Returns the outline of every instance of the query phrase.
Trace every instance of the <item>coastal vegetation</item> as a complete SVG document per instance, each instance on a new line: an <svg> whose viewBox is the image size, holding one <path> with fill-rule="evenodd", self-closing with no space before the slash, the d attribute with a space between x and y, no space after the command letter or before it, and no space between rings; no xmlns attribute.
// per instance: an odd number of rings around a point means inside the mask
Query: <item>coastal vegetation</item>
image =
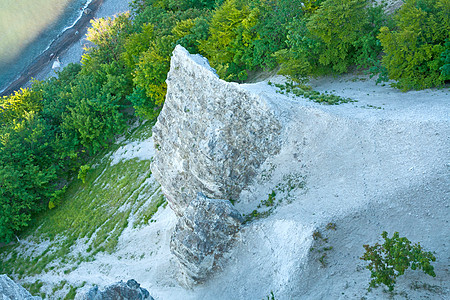
<svg viewBox="0 0 450 300"><path fill-rule="evenodd" d="M150 147L147 141L151 136L152 123L148 122L135 123L124 135L121 142L117 142L91 159L85 166L84 180L74 180L61 197L57 207L36 216L20 238L22 242L0 248L0 272L23 282L25 287L34 295L54 299L73 299L77 290L87 282L70 283L63 279L55 282L55 286L50 289L43 287L45 275L53 271L67 276L84 263L94 262L97 253L111 254L116 251L120 238L127 229L139 228L155 221L153 217L160 207L167 204L158 184L151 176L150 160L133 158L126 152L134 150L128 145L131 143L140 147ZM143 250L138 253L140 258L150 254ZM39 280L28 280L35 275ZM54 296L57 291L60 296Z"/></svg>
<svg viewBox="0 0 450 300"><path fill-rule="evenodd" d="M404 89L440 87L450 80L450 0L407 0L399 10L390 15L384 13L383 7L370 0L256 0L198 0L134 0L131 4L131 11L113 18L94 20L86 38L94 45L86 49L80 64L71 64L58 73L58 77L34 83L31 88L18 91L0 100L0 242L9 242L50 209L59 209L71 184L79 184L86 179L89 162L113 143L117 134L123 133L127 125L139 118L154 122L163 105L166 91L166 79L172 50L178 43L193 53L199 53L208 58L223 80L243 82L252 73L279 68L279 72L299 83L304 83L308 77L327 74L340 74L357 70L365 70L379 75L379 79L394 79L394 86ZM306 88L293 90L324 103L346 101L315 94Z"/></svg>

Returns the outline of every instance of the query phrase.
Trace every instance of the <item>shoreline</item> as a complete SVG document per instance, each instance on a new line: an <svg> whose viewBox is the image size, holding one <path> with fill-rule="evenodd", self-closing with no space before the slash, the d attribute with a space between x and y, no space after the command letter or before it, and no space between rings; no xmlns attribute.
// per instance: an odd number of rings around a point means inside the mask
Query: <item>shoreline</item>
<svg viewBox="0 0 450 300"><path fill-rule="evenodd" d="M33 78L37 76L57 57L65 53L71 46L77 42L84 36L91 21L95 16L97 12L105 0L91 0L91 2L83 8L83 12L76 22L70 27L65 29L50 45L47 49L34 59L34 61L23 70L16 79L9 84L4 90L0 92L0 97L7 96L22 88Z"/></svg>

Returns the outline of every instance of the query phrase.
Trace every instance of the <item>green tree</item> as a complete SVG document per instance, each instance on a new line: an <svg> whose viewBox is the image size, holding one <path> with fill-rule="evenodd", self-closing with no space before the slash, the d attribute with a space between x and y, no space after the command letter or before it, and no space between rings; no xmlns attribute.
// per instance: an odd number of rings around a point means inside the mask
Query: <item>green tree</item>
<svg viewBox="0 0 450 300"><path fill-rule="evenodd" d="M450 39L450 0L406 0L404 5L400 8L395 18L396 24L393 28L382 27L379 36L385 54L382 59L382 64L387 68L388 72L389 78L398 81L395 86L403 90L428 88L441 85L449 78L445 66L446 48L445 43Z"/></svg>
<svg viewBox="0 0 450 300"><path fill-rule="evenodd" d="M258 38L254 28L258 21L260 11L256 8L251 9L246 1L236 0L226 0L214 13L210 22L209 32L210 36L207 40L201 42L199 48L202 53L209 58L210 63L217 71L218 75L226 80L245 80L247 77L247 69L251 68L245 58L253 52L251 43Z"/></svg>
<svg viewBox="0 0 450 300"><path fill-rule="evenodd" d="M195 53L199 52L199 46L201 42L207 39L208 35L209 25L207 19L204 17L199 17L194 19L188 19L179 21L176 25L172 30L172 34L173 34L176 40L175 44L179 44L185 48L191 53Z"/></svg>
<svg viewBox="0 0 450 300"><path fill-rule="evenodd" d="M209 0L155 0L157 1L152 1L154 6L163 8L166 10L174 11L175 10L187 10L191 8L203 9L208 8L213 8L216 4L217 6L217 2L221 2L223 1Z"/></svg>
<svg viewBox="0 0 450 300"><path fill-rule="evenodd" d="M316 37L322 42L318 44L321 47L319 57L319 61L322 65L329 66L336 72L341 73L346 72L349 66L353 64L353 60L356 50L354 45L363 31L364 21L368 19L366 9L368 1L364 0L327 0L322 5L310 18L307 24L307 27L311 34Z"/></svg>
<svg viewBox="0 0 450 300"><path fill-rule="evenodd" d="M246 58L247 64L253 68L264 68L271 69L277 66L277 59L272 54L287 47L286 38L288 32L287 25L295 18L302 18L304 14L304 10L314 11L320 1L312 0L308 1L302 0L259 0L257 1L250 1L249 5L254 8L258 9L260 13L259 20L254 29L258 38L251 41L252 48L253 52L249 52Z"/></svg>
<svg viewBox="0 0 450 300"><path fill-rule="evenodd" d="M147 50L149 46L156 37L154 33L154 24L149 23L142 25L141 32L136 32L132 34L127 38L124 46L126 50L122 53L122 57L125 62L130 70L134 70L135 66L139 61L140 55Z"/></svg>
<svg viewBox="0 0 450 300"><path fill-rule="evenodd" d="M44 81L35 81L32 87L33 91L38 91L42 93L42 110L41 115L46 121L50 125L54 126L54 128L58 128L62 122L63 115L68 109L72 105L70 100L73 96L72 91L74 85L77 79L77 76L81 69L81 65L72 63L65 67L63 70L58 73L58 77L52 77Z"/></svg>
<svg viewBox="0 0 450 300"><path fill-rule="evenodd" d="M59 167L52 140L53 134L43 119L39 118L35 112L25 113L21 119L8 126L2 126L0 132L0 241L10 241L14 235L25 227L29 225L32 215L46 208L55 195Z"/></svg>
<svg viewBox="0 0 450 300"><path fill-rule="evenodd" d="M440 67L441 72L441 76L444 81L449 81L450 79L450 39L447 39L446 43L445 44L445 50L441 53L441 57L442 67Z"/></svg>
<svg viewBox="0 0 450 300"><path fill-rule="evenodd" d="M42 92L22 88L20 91L16 91L13 95L7 96L0 98L0 124L10 124L15 121L23 119L28 113L35 112L39 112L42 108Z"/></svg>
<svg viewBox="0 0 450 300"><path fill-rule="evenodd" d="M354 66L368 67L375 62L381 51L381 46L376 38L379 28L387 23L387 18L384 13L382 7L376 6L374 0L327 0L322 2L319 8L301 18L294 19L288 26L287 43L290 48L281 50L275 54L282 66L279 73L291 76L295 79L300 79L308 75L319 75L332 72L337 73L344 73Z"/></svg>
<svg viewBox="0 0 450 300"><path fill-rule="evenodd" d="M133 80L135 85L135 89L133 93L129 98L132 102L137 114L151 119L157 115L164 102L167 86L165 82L170 66L170 55L174 48L174 36L164 36L157 39L150 45L149 49L142 54L136 67Z"/></svg>
<svg viewBox="0 0 450 300"><path fill-rule="evenodd" d="M88 51L88 54L83 55L82 61L84 65L90 59L98 58L103 63L109 63L113 61L118 61L123 50L124 41L130 33L132 29L130 17L129 13L125 13L119 15L113 19L109 17L96 19L91 20L91 27L88 28L88 32L86 36L87 40L93 43L96 47L88 47L84 49Z"/></svg>
<svg viewBox="0 0 450 300"><path fill-rule="evenodd" d="M95 99L81 99L73 108L69 108L69 112L65 116L61 126L63 138L68 139L74 147L72 151L77 152L84 149L96 153L111 143L114 135L122 131L125 125L125 121L121 114L115 97L107 95L103 98Z"/></svg>

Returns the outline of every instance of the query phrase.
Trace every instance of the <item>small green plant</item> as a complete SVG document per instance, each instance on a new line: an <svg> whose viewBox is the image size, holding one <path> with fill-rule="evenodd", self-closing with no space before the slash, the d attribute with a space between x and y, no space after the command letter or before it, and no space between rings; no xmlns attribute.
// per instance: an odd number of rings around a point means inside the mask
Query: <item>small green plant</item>
<svg viewBox="0 0 450 300"><path fill-rule="evenodd" d="M266 299L262 299L265 300L276 300L275 296L274 295L273 291L270 292L270 295L267 296Z"/></svg>
<svg viewBox="0 0 450 300"><path fill-rule="evenodd" d="M313 239L316 240L321 239L322 237L321 233L318 231L314 231L312 235Z"/></svg>
<svg viewBox="0 0 450 300"><path fill-rule="evenodd" d="M255 220L268 217L272 212L274 208L273 206L272 208L266 211L260 212L256 210L253 210L251 213L243 215L244 219L244 223L247 223L252 221Z"/></svg>
<svg viewBox="0 0 450 300"><path fill-rule="evenodd" d="M277 195L275 191L272 191L268 196L267 200L261 200L261 202L262 203L258 204L257 208L262 208L263 206L267 207L271 207L274 208L278 203L276 201L275 196Z"/></svg>
<svg viewBox="0 0 450 300"><path fill-rule="evenodd" d="M381 284L384 284L388 287L389 291L393 291L396 282L396 278L401 275L410 267L412 270L421 269L427 274L433 277L436 276L431 262L436 260L435 256L430 252L424 251L419 243L412 245L410 241L405 237L400 237L398 232L394 233L392 238L387 237L388 233L383 230L382 236L386 241L381 245L377 243L373 246L363 245L366 251L360 259L370 262L366 267L371 273L371 281L368 290L377 287Z"/></svg>
<svg viewBox="0 0 450 300"><path fill-rule="evenodd" d="M327 224L326 227L327 230L336 230L336 224L331 222Z"/></svg>
<svg viewBox="0 0 450 300"><path fill-rule="evenodd" d="M327 266L327 262L326 260L327 254L325 253L323 253L321 257L318 259L321 264L323 268Z"/></svg>
<svg viewBox="0 0 450 300"><path fill-rule="evenodd" d="M268 217L280 204L287 200L287 204L291 202L293 197L291 194L292 191L299 189L303 189L306 185L305 179L306 177L299 174L294 173L283 176L282 181L276 185L274 189L268 194L267 199L261 200L256 209L249 213L243 215L246 223L255 220ZM263 174L264 177L270 177L275 167L276 166L271 166L271 167L266 174Z"/></svg>
<svg viewBox="0 0 450 300"><path fill-rule="evenodd" d="M87 182L86 181L86 177L88 172L91 168L88 164L80 166L80 168L78 174L78 179L82 180L83 183Z"/></svg>
<svg viewBox="0 0 450 300"><path fill-rule="evenodd" d="M277 192L273 191L268 195L268 199L264 201L261 201L261 204L267 207L271 207L274 206L274 203L276 199L275 200L276 194L276 193Z"/></svg>
<svg viewBox="0 0 450 300"><path fill-rule="evenodd" d="M340 105L338 104L357 102L357 101L350 98L346 98L342 97L329 93L325 92L326 93L321 93L312 89L312 87L302 83L298 83L291 81L284 84L274 84L274 86L278 88L277 93L284 94L292 94L297 97L303 97L311 101L318 103L332 105Z"/></svg>
<svg viewBox="0 0 450 300"><path fill-rule="evenodd" d="M315 230L312 235L313 238L316 243L316 247L312 247L311 246L310 251L316 254L321 256L316 259L320 262L322 268L324 268L328 266L327 255L328 257L328 251L330 251L334 248L328 244L328 238L323 236L321 232L319 230ZM328 226L330 224L335 224L333 223L329 223L326 227L327 231L329 229Z"/></svg>

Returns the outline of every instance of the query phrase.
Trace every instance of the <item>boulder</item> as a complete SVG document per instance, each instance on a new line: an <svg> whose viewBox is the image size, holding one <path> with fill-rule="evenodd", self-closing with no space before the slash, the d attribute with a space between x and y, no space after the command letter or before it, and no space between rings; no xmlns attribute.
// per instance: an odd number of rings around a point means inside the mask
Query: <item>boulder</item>
<svg viewBox="0 0 450 300"><path fill-rule="evenodd" d="M154 300L154 298L150 296L149 292L145 289L140 287L140 283L139 285L133 278L125 283L121 281L108 286L102 291L99 290L97 285L89 290L82 299L85 300L142 300L146 299L150 300Z"/></svg>
<svg viewBox="0 0 450 300"><path fill-rule="evenodd" d="M42 300L42 298L37 296L33 296L24 288L19 284L16 283L12 280L6 275L0 275L0 300Z"/></svg>
<svg viewBox="0 0 450 300"><path fill-rule="evenodd" d="M171 251L179 259L181 270L181 283L188 287L203 282L217 269L219 269L225 260L224 256L229 250L233 243L243 221L241 214L236 210L228 200L210 199L203 194L199 193L196 199L192 200L186 209L183 216L179 219L171 239Z"/></svg>

